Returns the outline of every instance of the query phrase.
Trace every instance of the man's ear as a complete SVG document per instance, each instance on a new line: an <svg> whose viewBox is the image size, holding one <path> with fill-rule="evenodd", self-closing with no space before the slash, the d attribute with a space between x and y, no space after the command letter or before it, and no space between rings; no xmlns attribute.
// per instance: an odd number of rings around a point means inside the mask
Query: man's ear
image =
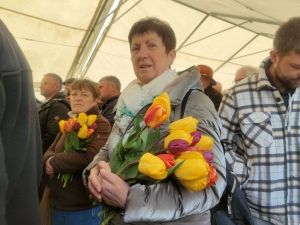
<svg viewBox="0 0 300 225"><path fill-rule="evenodd" d="M275 51L277 50L274 50L270 51L270 58L273 64L277 64L279 60L279 57L277 52Z"/></svg>

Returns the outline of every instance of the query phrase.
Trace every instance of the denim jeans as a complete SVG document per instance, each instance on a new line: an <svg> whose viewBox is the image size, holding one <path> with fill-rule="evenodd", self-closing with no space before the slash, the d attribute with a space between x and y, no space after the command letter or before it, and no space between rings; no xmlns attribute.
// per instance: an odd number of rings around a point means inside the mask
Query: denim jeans
<svg viewBox="0 0 300 225"><path fill-rule="evenodd" d="M102 211L102 205L100 205L90 209L79 211L65 211L57 210L52 208L52 225L99 225L102 221L102 216L98 217L98 213Z"/></svg>

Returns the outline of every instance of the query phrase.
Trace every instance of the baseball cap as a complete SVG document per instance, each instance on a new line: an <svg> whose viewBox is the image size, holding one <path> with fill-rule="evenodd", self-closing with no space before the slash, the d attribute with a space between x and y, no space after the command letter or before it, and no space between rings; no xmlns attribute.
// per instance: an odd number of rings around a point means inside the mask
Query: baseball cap
<svg viewBox="0 0 300 225"><path fill-rule="evenodd" d="M209 66L203 65L197 65L197 67L200 72L201 76L205 76L211 79L211 83L212 85L216 85L217 84L215 80L213 78L213 71Z"/></svg>
<svg viewBox="0 0 300 225"><path fill-rule="evenodd" d="M63 82L63 85L70 83L72 83L77 79L73 78L69 78Z"/></svg>

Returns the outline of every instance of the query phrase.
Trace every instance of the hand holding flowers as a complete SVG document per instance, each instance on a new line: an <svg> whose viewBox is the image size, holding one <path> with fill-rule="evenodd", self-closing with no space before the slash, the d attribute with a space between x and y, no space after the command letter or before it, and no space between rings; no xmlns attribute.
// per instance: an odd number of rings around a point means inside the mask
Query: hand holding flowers
<svg viewBox="0 0 300 225"><path fill-rule="evenodd" d="M147 185L159 183L169 177L177 180L191 192L199 191L213 184L217 179L217 175L212 163L213 155L211 151L213 140L207 136L201 136L201 132L197 130L198 121L192 117L187 117L170 124L167 132L161 134L159 126L169 119L171 109L170 104L170 100L167 94L164 93L154 99L153 103L147 111L145 116L137 116L134 121L134 126L126 142L121 138L114 150L111 156L109 164L111 171L120 177L130 185L137 183ZM101 214L106 213L107 217L103 223L106 224L114 215L119 210L108 205ZM156 149L156 145L162 140L164 149ZM144 119L146 126L142 127L140 125Z"/></svg>
<svg viewBox="0 0 300 225"><path fill-rule="evenodd" d="M84 113L80 113L77 118L69 118L67 121L63 120L59 121L60 132L66 135L66 136L64 144L64 152L85 151L87 150L83 147L92 139L95 129L97 129L97 125L95 122L98 116L94 115L90 115L88 116ZM59 179L61 175L61 180L64 182L63 187L65 187L68 181L72 181L73 174L65 173L63 175L59 174L58 177Z"/></svg>

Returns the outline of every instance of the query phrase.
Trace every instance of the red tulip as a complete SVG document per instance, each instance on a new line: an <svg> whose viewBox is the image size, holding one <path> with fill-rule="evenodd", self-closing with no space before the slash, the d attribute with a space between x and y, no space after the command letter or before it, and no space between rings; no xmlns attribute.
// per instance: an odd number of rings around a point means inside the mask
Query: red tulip
<svg viewBox="0 0 300 225"><path fill-rule="evenodd" d="M71 131L72 127L68 122L65 122L64 124L64 128L65 132L69 133Z"/></svg>
<svg viewBox="0 0 300 225"><path fill-rule="evenodd" d="M87 139L91 137L94 132L94 129L88 129L87 132L86 138L84 139Z"/></svg>
<svg viewBox="0 0 300 225"><path fill-rule="evenodd" d="M212 186L217 180L218 178L216 170L213 166L210 166L210 170L207 176L207 183L206 187Z"/></svg>
<svg viewBox="0 0 300 225"><path fill-rule="evenodd" d="M164 163L167 169L168 169L174 166L175 164L175 162L174 155L170 154L161 154L156 156L161 159Z"/></svg>
<svg viewBox="0 0 300 225"><path fill-rule="evenodd" d="M192 142L189 146L193 146L197 143L198 143L201 138L201 132L197 130L197 131L191 133L192 137L193 137L193 141Z"/></svg>
<svg viewBox="0 0 300 225"><path fill-rule="evenodd" d="M151 128L155 128L159 126L165 121L168 119L169 115L167 114L167 110L161 105L155 105L146 112L144 119L145 123Z"/></svg>
<svg viewBox="0 0 300 225"><path fill-rule="evenodd" d="M185 140L177 139L173 139L175 140L170 141L168 145L168 151L172 154L176 155L179 154L187 149L188 145L188 142Z"/></svg>

